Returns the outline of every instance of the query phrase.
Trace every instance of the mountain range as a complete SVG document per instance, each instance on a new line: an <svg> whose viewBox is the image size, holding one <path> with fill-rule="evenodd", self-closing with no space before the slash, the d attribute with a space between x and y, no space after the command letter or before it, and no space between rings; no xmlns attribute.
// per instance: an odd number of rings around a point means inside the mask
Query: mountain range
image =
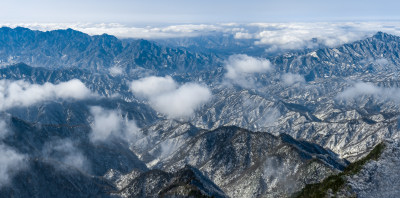
<svg viewBox="0 0 400 198"><path fill-rule="evenodd" d="M0 194L5 197L286 197L297 195L312 184L317 184L337 175L346 179L345 187L339 189L329 186L324 190L343 196L371 197L385 191L388 197L397 195L398 181L389 169L397 167L397 155L400 124L399 91L400 37L380 32L369 38L333 48L307 49L267 57L257 57L260 46L247 50L242 46L251 46L251 42L234 43L234 38L205 37L195 42L189 39L156 41L119 39L109 35L91 36L71 29L42 32L19 27L14 29L3 27L0 31L0 95L1 108L0 158L8 159L0 163ZM365 157L381 142L386 145L379 156L373 159ZM361 161L360 171L350 175L343 174ZM389 188L381 175L387 175L393 185ZM175 105L174 94L186 99ZM202 48L201 43L208 41L215 43ZM76 88L71 93L63 84ZM148 81L154 84L143 85ZM147 89L139 89L139 85Z"/></svg>

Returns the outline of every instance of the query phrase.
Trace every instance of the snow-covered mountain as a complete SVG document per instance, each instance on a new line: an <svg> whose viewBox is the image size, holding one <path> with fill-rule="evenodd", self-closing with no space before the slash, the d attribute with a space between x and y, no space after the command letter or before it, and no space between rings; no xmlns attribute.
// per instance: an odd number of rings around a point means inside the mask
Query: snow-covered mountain
<svg viewBox="0 0 400 198"><path fill-rule="evenodd" d="M0 195L20 197L51 197L58 196L75 197L108 196L142 197L173 196L258 197L288 197L309 184L320 182L330 175L341 173L352 162L362 159L378 144L387 139L398 139L400 126L399 91L400 37L380 32L369 38L333 48L298 51L268 58L251 57L251 51L240 51L237 46L247 46L251 43L234 43L234 38L216 41L227 44L218 49L214 44L200 50L198 43L211 42L217 38L205 38L183 48L171 44L180 40L170 41L120 40L110 35L90 36L70 29L46 32L34 31L23 28L0 28L0 109L2 113L0 124L3 130L0 134L0 158L11 159L0 163L4 169L0 170ZM348 178L354 192L363 197L362 190L381 181L377 175L386 174L391 164L386 150L379 161L368 163L361 172ZM397 149L396 142L385 148ZM386 164L382 170L378 168L380 163ZM55 191L43 191L48 186ZM238 52L249 53L229 56ZM367 181L369 175L375 179Z"/></svg>

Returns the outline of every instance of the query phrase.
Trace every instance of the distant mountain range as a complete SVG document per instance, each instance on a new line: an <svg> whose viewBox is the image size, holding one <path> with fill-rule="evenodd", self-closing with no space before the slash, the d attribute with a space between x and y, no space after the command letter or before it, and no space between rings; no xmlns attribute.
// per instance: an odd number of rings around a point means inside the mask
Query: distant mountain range
<svg viewBox="0 0 400 198"><path fill-rule="evenodd" d="M113 36L104 34L97 36L91 36L71 29L50 31L49 32L33 31L29 29L18 27L14 29L4 27L0 29L0 61L1 65L7 65L22 62L35 67L58 68L72 67L97 71L107 70L112 67L119 67L124 73L139 69L149 70L156 73L174 72L179 73L190 71L198 71L212 68L219 65L219 58L214 54L192 53L186 50L161 46L146 40L142 40L122 41Z"/></svg>

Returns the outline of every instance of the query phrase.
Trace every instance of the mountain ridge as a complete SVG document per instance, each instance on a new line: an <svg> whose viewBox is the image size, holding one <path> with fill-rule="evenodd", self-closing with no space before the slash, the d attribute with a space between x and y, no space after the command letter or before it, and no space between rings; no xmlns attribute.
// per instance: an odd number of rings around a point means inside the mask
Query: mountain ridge
<svg viewBox="0 0 400 198"><path fill-rule="evenodd" d="M185 50L159 46L152 42L141 39L130 41L122 41L111 35L106 34L91 36L73 29L46 31L48 32L34 31L27 28L18 27L13 29L6 27L0 29L0 53L1 51L0 62L2 66L19 62L23 62L32 66L39 66L48 68L67 67L73 67L84 68L92 70L106 70L112 67L119 67L124 71L129 72L134 69L141 68L160 72L162 74L166 72L181 72L194 71L208 68L219 62L219 58L213 54L191 53Z"/></svg>

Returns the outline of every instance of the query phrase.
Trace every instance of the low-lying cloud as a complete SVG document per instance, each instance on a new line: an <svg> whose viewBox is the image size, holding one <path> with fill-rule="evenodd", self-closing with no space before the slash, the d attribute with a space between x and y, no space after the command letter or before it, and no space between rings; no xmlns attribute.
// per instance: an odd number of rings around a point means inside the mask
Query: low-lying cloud
<svg viewBox="0 0 400 198"><path fill-rule="evenodd" d="M171 92L172 92L177 89L178 85L172 78L172 77L168 76L164 77L150 76L151 77L147 77L136 80L131 83L131 90L136 94L142 97L152 97L166 93Z"/></svg>
<svg viewBox="0 0 400 198"><path fill-rule="evenodd" d="M192 115L195 111L197 109L202 105L209 101L211 97L211 91L206 87L202 85L192 83L188 83L181 86L176 90L159 95L157 97L150 99L155 109L167 115L172 118L185 117Z"/></svg>
<svg viewBox="0 0 400 198"><path fill-rule="evenodd" d="M9 128L6 120L0 120L0 175L0 187L4 186L9 184L13 176L18 172L22 170L27 168L27 161L28 157L24 154L22 154L17 151L13 148L3 143L3 139L5 138L13 132L9 129Z"/></svg>
<svg viewBox="0 0 400 198"><path fill-rule="evenodd" d="M9 130L7 122L3 120L0 120L0 140L2 140L7 136L10 134L10 130Z"/></svg>
<svg viewBox="0 0 400 198"><path fill-rule="evenodd" d="M251 77L255 74L260 73L265 73L273 70L273 66L269 60L262 58L258 58L249 56L242 54L237 55L233 55L229 57L227 61L225 61L225 68L227 72L224 77L230 82L241 86L245 88L250 88L254 86L254 81Z"/></svg>
<svg viewBox="0 0 400 198"><path fill-rule="evenodd" d="M368 82L359 82L355 83L350 87L346 89L342 92L338 94L337 98L340 99L349 100L353 100L358 98L362 96L372 96L378 99L386 100L387 99L395 101L400 101L400 89L398 88L386 88L377 86L372 83Z"/></svg>
<svg viewBox="0 0 400 198"><path fill-rule="evenodd" d="M66 82L62 82L58 84L46 83L42 85L36 84L32 84L21 80L17 81L4 80L0 80L0 110L4 110L15 107L21 107L33 105L37 103L49 100L64 99L84 99L92 95L89 89L79 80L74 79Z"/></svg>
<svg viewBox="0 0 400 198"><path fill-rule="evenodd" d="M91 132L89 137L92 142L104 142L112 138L119 138L129 142L133 141L139 137L139 129L136 124L135 120L130 120L125 116L124 118L121 113L115 110L104 109L104 108L98 106L94 106L89 109L93 118L93 122L91 124Z"/></svg>
<svg viewBox="0 0 400 198"><path fill-rule="evenodd" d="M122 68L117 66L112 66L114 67L109 68L109 71L112 76L122 75L123 74L123 70Z"/></svg>
<svg viewBox="0 0 400 198"><path fill-rule="evenodd" d="M136 26L128 26L123 24L115 23L45 23L4 23L0 25L0 26L15 27L24 27L36 30L45 31L49 31L54 30L71 28L76 30L81 31L90 35L96 35L107 34L114 35L121 38L142 38L151 39L168 38L187 37L191 37L198 36L215 32L224 32L225 30L224 26L220 24L183 24L163 26L146 26L142 27Z"/></svg>
<svg viewBox="0 0 400 198"><path fill-rule="evenodd" d="M375 65L376 64L384 66L389 64L389 61L388 60L384 58L379 58L381 59L376 59L375 61Z"/></svg>
<svg viewBox="0 0 400 198"><path fill-rule="evenodd" d="M212 95L208 87L207 86L194 83L186 83L182 85L178 85L171 77L158 77L152 76L133 81L131 84L131 91L135 94L148 100L150 104L155 110L164 114L171 118L184 118L192 115L195 111L197 109L210 100Z"/></svg>
<svg viewBox="0 0 400 198"><path fill-rule="evenodd" d="M98 24L90 23L4 23L0 25L4 26L15 27L20 26L38 30L45 31L70 28L87 33L91 35L98 35L106 33L122 38L138 38L153 39L168 38L191 37L209 35L217 33L225 35L229 35L237 39L250 39L254 40L255 44L265 46L267 52L271 52L296 49L311 48L322 46L334 47L346 43L362 39L372 35L379 31L400 35L399 22L340 22L332 23L317 22L313 23L261 23L239 24L235 23L225 24L180 24L176 25L135 27L116 23L102 23Z"/></svg>
<svg viewBox="0 0 400 198"><path fill-rule="evenodd" d="M74 167L86 172L90 172L90 164L88 160L84 155L77 147L75 143L72 140L68 139L62 139L58 140L46 143L42 151L44 157L46 158L50 158L54 160L56 160L66 165Z"/></svg>
<svg viewBox="0 0 400 198"><path fill-rule="evenodd" d="M0 187L9 184L9 183L14 175L19 171L26 168L27 166L27 156L18 152L14 149L10 147L3 144L0 144Z"/></svg>
<svg viewBox="0 0 400 198"><path fill-rule="evenodd" d="M290 86L297 83L305 83L305 79L304 76L303 76L299 74L287 73L286 73L281 76L282 83L287 86Z"/></svg>

